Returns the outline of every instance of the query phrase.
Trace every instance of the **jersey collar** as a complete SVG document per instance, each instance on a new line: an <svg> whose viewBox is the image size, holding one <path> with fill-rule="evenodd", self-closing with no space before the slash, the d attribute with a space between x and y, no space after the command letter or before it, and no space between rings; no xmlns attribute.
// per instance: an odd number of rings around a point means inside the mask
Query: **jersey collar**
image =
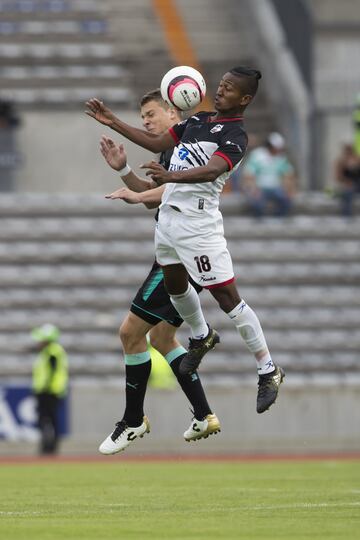
<svg viewBox="0 0 360 540"><path fill-rule="evenodd" d="M210 122L218 123L220 122L237 121L241 121L243 120L243 116L234 117L230 117L213 119L212 116L217 113L210 113L207 121Z"/></svg>

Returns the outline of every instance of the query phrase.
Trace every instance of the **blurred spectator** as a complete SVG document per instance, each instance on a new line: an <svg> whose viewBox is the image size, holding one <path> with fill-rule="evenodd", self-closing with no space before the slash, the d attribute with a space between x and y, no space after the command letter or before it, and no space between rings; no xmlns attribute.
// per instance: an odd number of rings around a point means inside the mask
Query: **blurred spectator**
<svg viewBox="0 0 360 540"><path fill-rule="evenodd" d="M230 176L230 189L227 191L238 192L241 190L241 184L243 169L242 165L236 169ZM259 139L257 135L249 132L248 137L248 141L246 155L247 157L251 151L259 145Z"/></svg>
<svg viewBox="0 0 360 540"><path fill-rule="evenodd" d="M338 185L341 204L341 212L343 216L348 217L353 216L353 203L355 195L360 193L360 155L357 155L353 145L349 143L343 145L341 153L335 164L335 177Z"/></svg>
<svg viewBox="0 0 360 540"><path fill-rule="evenodd" d="M170 366L162 354L149 344L149 350L151 357L152 364L151 365L151 371L149 381L150 386L157 389L163 389L170 390L175 388L177 384L176 378Z"/></svg>
<svg viewBox="0 0 360 540"><path fill-rule="evenodd" d="M40 454L53 454L57 452L59 437L58 412L61 399L66 396L68 381L68 365L67 356L64 349L58 342L60 334L58 328L51 324L44 324L43 326L33 329L31 336L37 343L38 356L33 367L33 392L37 401L38 423L41 437L40 446Z"/></svg>
<svg viewBox="0 0 360 540"><path fill-rule="evenodd" d="M19 154L17 148L15 130L20 124L19 118L16 113L12 105L8 102L4 101L0 101L0 191L6 192L14 190L14 172L20 161Z"/></svg>
<svg viewBox="0 0 360 540"><path fill-rule="evenodd" d="M356 154L356 155L360 157L360 93L359 93L356 98L355 108L353 114L353 121L355 133L354 136L354 150Z"/></svg>
<svg viewBox="0 0 360 540"><path fill-rule="evenodd" d="M242 183L242 189L245 194L249 206L253 214L257 217L261 217L266 213L271 211L268 208L270 202L272 205L272 213L276 216L287 216L291 208L292 198L295 193L295 182L294 169L285 153L285 142L283 137L279 133L273 132L268 137L264 145L251 151L244 167Z"/></svg>

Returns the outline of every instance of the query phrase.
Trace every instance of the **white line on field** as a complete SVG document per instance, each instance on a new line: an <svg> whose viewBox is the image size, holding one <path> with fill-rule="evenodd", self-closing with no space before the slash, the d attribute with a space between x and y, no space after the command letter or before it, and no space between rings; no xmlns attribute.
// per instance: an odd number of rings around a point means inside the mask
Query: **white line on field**
<svg viewBox="0 0 360 540"><path fill-rule="evenodd" d="M255 510L275 510L280 509L303 508L315 508L338 507L347 507L360 506L360 500L359 502L337 503L298 503L282 505L259 505L252 507L247 508Z"/></svg>
<svg viewBox="0 0 360 540"><path fill-rule="evenodd" d="M0 511L0 515L5 516L20 516L39 515L43 515L43 512L29 511Z"/></svg>

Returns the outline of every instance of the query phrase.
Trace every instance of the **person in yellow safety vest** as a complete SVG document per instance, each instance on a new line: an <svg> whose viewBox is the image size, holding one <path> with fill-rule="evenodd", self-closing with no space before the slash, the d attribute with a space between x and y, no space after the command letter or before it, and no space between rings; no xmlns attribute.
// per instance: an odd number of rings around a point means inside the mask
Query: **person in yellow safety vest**
<svg viewBox="0 0 360 540"><path fill-rule="evenodd" d="M152 363L151 364L151 369L149 381L150 386L154 388L171 390L177 386L177 380L175 376L168 363L161 353L151 346L148 341L148 349L150 353Z"/></svg>
<svg viewBox="0 0 360 540"><path fill-rule="evenodd" d="M65 396L67 392L68 380L68 362L66 353L62 346L58 343L60 333L57 327L51 324L44 324L43 326L33 329L31 333L32 338L37 342L37 349L39 353L33 367L32 380L32 389L37 401L38 423L41 437L40 444L40 454L53 454L57 452L59 439L58 410L61 401Z"/></svg>
<svg viewBox="0 0 360 540"><path fill-rule="evenodd" d="M360 157L360 93L356 95L356 100L355 107L353 113L354 137L354 149L356 154Z"/></svg>

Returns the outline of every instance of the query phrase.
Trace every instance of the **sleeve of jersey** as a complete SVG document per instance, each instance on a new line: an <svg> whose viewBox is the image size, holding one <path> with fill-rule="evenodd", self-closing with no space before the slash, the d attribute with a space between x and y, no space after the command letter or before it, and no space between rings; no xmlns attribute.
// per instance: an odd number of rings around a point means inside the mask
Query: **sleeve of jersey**
<svg viewBox="0 0 360 540"><path fill-rule="evenodd" d="M219 146L213 155L216 155L223 158L227 162L228 166L228 170L232 170L243 158L245 154L247 143L247 138L244 132L239 133L237 129L232 129L222 134L219 142Z"/></svg>
<svg viewBox="0 0 360 540"><path fill-rule="evenodd" d="M173 138L175 142L175 144L178 144L183 134L187 124L187 120L186 120L176 124L170 128L169 127L169 132Z"/></svg>

